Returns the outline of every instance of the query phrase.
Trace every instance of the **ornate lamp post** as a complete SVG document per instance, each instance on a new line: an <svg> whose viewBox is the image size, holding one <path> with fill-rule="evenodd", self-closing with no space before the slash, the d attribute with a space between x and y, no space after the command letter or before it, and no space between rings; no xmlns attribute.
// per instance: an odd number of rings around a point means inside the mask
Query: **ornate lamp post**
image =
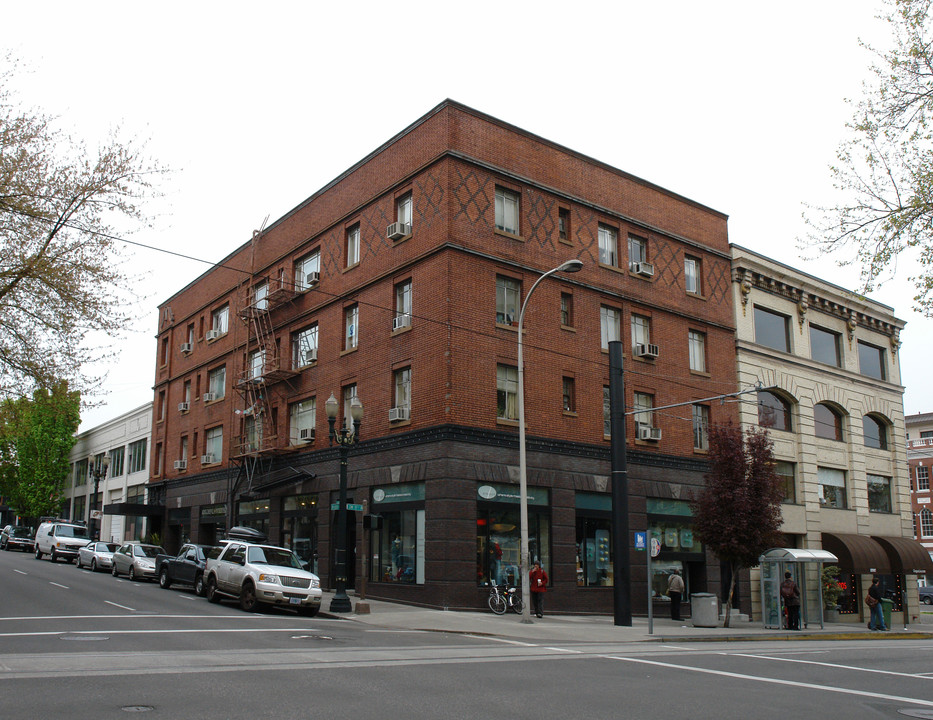
<svg viewBox="0 0 933 720"><path fill-rule="evenodd" d="M337 519L336 558L336 591L329 608L330 612L350 612L352 608L350 600L346 592L346 565L347 479L347 471L349 448L359 441L361 420L363 416L363 405L357 397L353 397L350 402L350 414L353 426L352 431L345 423L338 431L335 427L339 404L332 392L325 404L325 411L328 419L330 444L338 443L340 453L339 502Z"/></svg>
<svg viewBox="0 0 933 720"><path fill-rule="evenodd" d="M90 473L94 483L94 490L93 499L96 500L99 492L99 484L101 479L105 478L110 462L109 454L106 454L101 458L100 467L97 466L95 456L90 454L88 457L88 465ZM90 518L93 522L91 536L92 540L99 540L100 520L91 516ZM89 514L94 513L93 509L89 509ZM102 510L103 502L98 510Z"/></svg>
<svg viewBox="0 0 933 720"><path fill-rule="evenodd" d="M526 455L525 422L523 368L523 345L522 340L524 315L529 301L535 289L547 277L558 272L574 273L582 269L583 263L577 259L571 259L545 273L532 285L521 307L518 323L518 397L520 498L521 568L521 587L523 603L521 623L532 623L530 616L529 546L528 527L527 470Z"/></svg>

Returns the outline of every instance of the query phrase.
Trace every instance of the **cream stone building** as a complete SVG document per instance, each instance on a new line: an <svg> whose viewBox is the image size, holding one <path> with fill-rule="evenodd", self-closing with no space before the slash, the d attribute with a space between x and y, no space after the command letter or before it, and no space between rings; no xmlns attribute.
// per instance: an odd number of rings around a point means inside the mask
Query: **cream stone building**
<svg viewBox="0 0 933 720"><path fill-rule="evenodd" d="M868 612L863 600L874 574L881 577L884 591L894 600L892 624L902 623L905 596L909 613L917 614L917 570L933 571L933 563L912 536L912 517L898 339L904 326L890 308L736 245L732 245L733 287L737 334L737 375L740 388L759 386L757 394L746 395L740 403L741 425L769 427L780 474L785 481L784 530L787 548L828 551L838 557L839 581L843 588L838 617L839 621L867 621ZM785 569L791 570L807 591L808 622L820 623L818 564L791 564L764 572L768 583L761 583L761 573L753 570L751 588L753 614L766 620L781 610L772 590Z"/></svg>

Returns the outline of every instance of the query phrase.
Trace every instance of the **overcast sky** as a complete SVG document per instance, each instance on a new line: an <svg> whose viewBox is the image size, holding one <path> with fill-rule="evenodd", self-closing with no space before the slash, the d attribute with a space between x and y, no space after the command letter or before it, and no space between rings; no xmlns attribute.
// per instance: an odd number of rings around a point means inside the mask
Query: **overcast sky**
<svg viewBox="0 0 933 720"><path fill-rule="evenodd" d="M844 99L859 97L871 58L858 39L884 47L890 41L879 1L752 3L539 2L403 3L164 2L16 3L5 6L0 41L31 70L18 86L23 101L60 117L63 129L93 145L117 125L125 137L147 142L148 153L173 171L159 185L165 197L151 205L156 227L134 235L134 240L215 262L249 239L267 215L272 222L447 97L672 190L729 215L729 240L847 288L857 289L858 273L827 260L803 264L796 240L804 234L803 203L829 202L833 196L828 169L851 112ZM210 267L146 249L129 249L131 271L144 274L138 324L119 345L119 359L110 367L104 404L83 414L82 431L152 400L158 304ZM911 311L910 268L902 262L897 279L871 295L908 322L900 355L907 414L933 410L933 386L926 374L933 338L933 323Z"/></svg>

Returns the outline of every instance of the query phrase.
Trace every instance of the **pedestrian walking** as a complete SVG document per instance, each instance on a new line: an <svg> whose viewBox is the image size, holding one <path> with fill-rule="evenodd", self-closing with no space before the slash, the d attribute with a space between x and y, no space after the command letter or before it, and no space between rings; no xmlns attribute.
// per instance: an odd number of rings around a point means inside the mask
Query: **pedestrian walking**
<svg viewBox="0 0 933 720"><path fill-rule="evenodd" d="M677 621L682 621L680 606L685 585L679 570L675 568L672 572L668 579L668 593L671 603L671 619Z"/></svg>
<svg viewBox="0 0 933 720"><path fill-rule="evenodd" d="M789 630L800 631L800 591L790 572L785 572L785 579L781 585L780 592L783 601L787 612L787 621Z"/></svg>
<svg viewBox="0 0 933 720"><path fill-rule="evenodd" d="M537 618L543 618L543 598L549 581L548 576L541 566L540 561L535 560L532 569L529 574L531 598L532 598L532 609Z"/></svg>
<svg viewBox="0 0 933 720"><path fill-rule="evenodd" d="M870 608L870 614L869 629L873 631L878 630L885 631L887 629L885 625L881 602L882 598L880 587L880 578L874 577L865 600L866 605Z"/></svg>

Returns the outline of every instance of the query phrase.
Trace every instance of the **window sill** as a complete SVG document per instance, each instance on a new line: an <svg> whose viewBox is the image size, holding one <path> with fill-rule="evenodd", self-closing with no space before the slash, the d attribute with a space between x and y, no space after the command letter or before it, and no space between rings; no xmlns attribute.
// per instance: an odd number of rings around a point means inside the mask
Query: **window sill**
<svg viewBox="0 0 933 720"><path fill-rule="evenodd" d="M635 279L651 283L655 281L654 275L649 276L641 274L629 269L629 276Z"/></svg>
<svg viewBox="0 0 933 720"><path fill-rule="evenodd" d="M708 449L698 448L694 448L692 452L696 455L702 455L706 456L710 453Z"/></svg>
<svg viewBox="0 0 933 720"><path fill-rule="evenodd" d="M496 422L497 425L500 425L512 427L518 427L519 425L518 420L513 420L502 418L497 417Z"/></svg>
<svg viewBox="0 0 933 720"><path fill-rule="evenodd" d="M227 336L228 332L225 332L215 338L206 339L206 341L208 345L213 344L213 343L218 341Z"/></svg>
<svg viewBox="0 0 933 720"><path fill-rule="evenodd" d="M409 419L407 420L390 422L390 430L402 427L406 427L411 425L411 420Z"/></svg>
<svg viewBox="0 0 933 720"><path fill-rule="evenodd" d="M569 246L572 246L573 244L571 240L564 238L559 238L558 241L561 244Z"/></svg>
<svg viewBox="0 0 933 720"><path fill-rule="evenodd" d="M577 332L575 328L571 326L563 325L561 325L560 328L561 330L570 332L575 333Z"/></svg>
<svg viewBox="0 0 933 720"><path fill-rule="evenodd" d="M341 351L340 353L340 357L342 357L353 353L357 351L359 346L355 346L355 347Z"/></svg>
<svg viewBox="0 0 933 720"><path fill-rule="evenodd" d="M708 378L712 377L710 372L704 371L695 370L691 369L690 374L694 376L698 376Z"/></svg>
<svg viewBox="0 0 933 720"><path fill-rule="evenodd" d="M598 263L598 267L605 269L621 274L624 274L628 272L627 269L623 269L619 267L614 265L610 265L602 263Z"/></svg>
<svg viewBox="0 0 933 720"><path fill-rule="evenodd" d="M301 372L310 368L316 367L317 361L308 364L295 367L292 368L292 371L297 372Z"/></svg>
<svg viewBox="0 0 933 720"><path fill-rule="evenodd" d="M404 327L392 331L389 337L393 337L404 334L412 330L411 325Z"/></svg>
<svg viewBox="0 0 933 720"><path fill-rule="evenodd" d="M360 262L358 261L341 269L341 273L345 273L354 269L359 266Z"/></svg>
<svg viewBox="0 0 933 720"><path fill-rule="evenodd" d="M525 242L525 239L519 234L512 233L507 231L496 228L493 232L497 235L522 242Z"/></svg>
<svg viewBox="0 0 933 720"><path fill-rule="evenodd" d="M399 245L403 243L412 237L412 232L408 234L392 241L392 245L395 246Z"/></svg>
<svg viewBox="0 0 933 720"><path fill-rule="evenodd" d="M563 416L567 417L576 418L578 417L578 413L576 411L570 410L566 410L566 409L562 411Z"/></svg>
<svg viewBox="0 0 933 720"><path fill-rule="evenodd" d="M690 297L694 298L698 300L705 301L707 300L707 298L701 294L697 293L694 293L687 291L686 294L689 298Z"/></svg>
<svg viewBox="0 0 933 720"><path fill-rule="evenodd" d="M203 402L205 407L220 403L224 400L225 400L225 396L223 396L215 399L215 400Z"/></svg>
<svg viewBox="0 0 933 720"><path fill-rule="evenodd" d="M518 329L517 324L508 324L504 323L496 322L496 328L501 329L512 331L517 333Z"/></svg>

